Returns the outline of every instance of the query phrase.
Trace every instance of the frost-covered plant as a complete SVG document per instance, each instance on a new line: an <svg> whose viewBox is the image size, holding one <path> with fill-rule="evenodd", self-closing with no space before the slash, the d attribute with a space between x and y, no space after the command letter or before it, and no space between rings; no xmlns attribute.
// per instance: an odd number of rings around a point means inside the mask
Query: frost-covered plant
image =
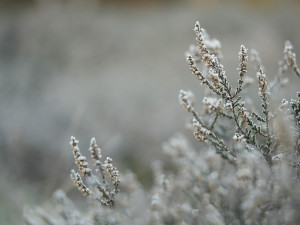
<svg viewBox="0 0 300 225"><path fill-rule="evenodd" d="M117 169L112 164L112 159L109 157L107 157L103 164L101 161L102 157L101 150L96 143L96 139L94 138L91 139L90 146L89 150L93 159L96 171L100 173L101 177L102 183L99 182L98 178L94 175L89 167L86 157L82 155L78 146L79 141L74 138L76 137L71 137L71 141L70 144L72 147L74 158L80 172L81 172L82 176L87 177L87 182L90 184L91 188L88 188L83 182L80 174L75 172L75 170L71 170L71 178L74 184L78 189L84 196L90 196L105 206L114 206L114 200L115 196L119 191L118 186L120 182L119 177L119 173ZM109 185L107 175L108 175L112 184L114 188L112 189Z"/></svg>
<svg viewBox="0 0 300 225"><path fill-rule="evenodd" d="M88 165L87 160L81 153L78 147L78 141L72 137L71 144L78 169L82 176L86 178L85 183L79 174L72 170L71 177L74 183L83 195L90 198L88 212L79 212L62 191L55 192L52 210L46 210L39 207L35 210L28 210L24 216L25 223L30 225L39 224L94 224L121 224L182 225L189 224L220 225L299 224L300 192L299 176L300 160L300 92L297 93L297 98L290 101L284 100L277 106L270 105L271 93L287 83L287 79L284 75L290 67L300 78L295 56L291 43L286 41L283 60L279 64L279 70L273 81L268 80L257 51L252 50L250 57L245 46L241 46L239 54L238 82L235 88L229 83L223 66L220 62L222 57L220 41L210 38L197 21L195 28L197 45L191 47L187 56L187 62L192 73L207 89L203 102L204 107L201 113L196 110L194 94L190 91L179 91L179 103L194 117L188 125L196 139L208 145L195 148L182 134L176 135L163 145L163 151L172 161L174 170L166 172L161 162L153 162L154 184L150 192L145 191L136 179L133 173L129 172L119 174L116 168L112 166L110 157L102 162L101 150L97 145L95 139L91 140L90 150L99 178L94 174ZM254 80L247 74L249 57L257 71L258 98L262 106L256 109L252 100L245 96L246 89Z"/></svg>
<svg viewBox="0 0 300 225"><path fill-rule="evenodd" d="M247 102L253 102L247 98L243 98L243 94L246 90L246 86L253 82L250 76L247 75L248 59L248 51L245 46L241 45L239 53L239 58L240 62L238 70L238 74L239 78L237 87L235 89L228 81L224 67L220 62L222 54L220 52L220 44L217 40L212 41L197 21L194 29L196 36L197 46L192 46L187 56L187 62L192 73L200 82L200 84L205 85L209 90L203 100L205 108L201 118L194 107L193 95L191 91L180 91L179 100L182 106L193 115L193 119L194 135L197 140L206 142L212 144L220 155L230 161L235 161L242 150L246 149L249 151L259 151L265 158L269 164L273 164L272 159L278 159L277 154L281 154L281 151L286 151L296 147L299 143L295 142L293 146L280 146L281 140L277 137L272 125L278 113L277 110L271 112L269 104L270 94L277 86L282 85L287 81L282 76L290 66L299 77L299 70L296 61L296 55L292 52L293 48L289 41L286 42L284 52L284 58L280 63L279 73L269 85L261 63L258 53L254 50L251 57L258 69L257 73L258 93L262 103L262 113ZM234 130L232 137L235 143L230 146L224 142L231 142L230 134L228 136L228 129ZM281 109L289 103L284 99L281 106L277 107ZM224 127L224 119L232 122L229 126ZM201 61L203 65L202 72L196 64ZM226 129L226 135L224 135L224 129Z"/></svg>
<svg viewBox="0 0 300 225"><path fill-rule="evenodd" d="M143 208L149 208L145 199L145 192L133 173L128 171L122 173L121 178L117 169L112 164L112 160L109 156L102 163L102 152L96 142L95 138L91 138L89 151L93 160L96 173L90 168L86 157L82 155L78 146L79 141L75 137L71 137L70 145L71 145L75 161L78 167L80 174L71 169L70 177L74 184L84 197L88 198L89 207L88 211L80 212L62 190L59 190L54 193L52 203L44 208L38 206L35 210L29 209L24 212L24 223L30 225L38 225L43 224L60 225L64 224L68 225L125 224L141 224L141 216L144 214L142 218L146 218L146 212ZM123 192L119 194L119 187L120 183ZM119 199L115 198L118 193ZM81 178L83 177L85 181Z"/></svg>

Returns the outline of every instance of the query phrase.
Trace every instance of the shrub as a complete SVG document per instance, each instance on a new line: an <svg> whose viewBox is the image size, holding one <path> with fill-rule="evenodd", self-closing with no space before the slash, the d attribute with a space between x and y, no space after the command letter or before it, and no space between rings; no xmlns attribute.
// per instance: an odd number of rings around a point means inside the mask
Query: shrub
<svg viewBox="0 0 300 225"><path fill-rule="evenodd" d="M172 224L207 224L212 225L231 224L235 225L250 224L297 224L300 219L299 211L300 201L299 169L300 165L300 91L295 98L289 101L283 99L280 105L271 104L272 94L287 83L287 79L284 75L290 67L300 78L300 71L296 62L296 57L290 42L285 42L284 56L279 65L278 73L272 81L268 80L257 51L252 50L250 56L246 47L242 45L239 54L238 82L236 89L228 81L224 67L220 62L222 57L220 41L210 38L197 21L195 28L197 45L192 45L187 56L187 62L192 73L207 90L203 102L204 106L200 114L196 109L193 92L181 90L179 94L179 101L185 110L191 114L193 118L187 126L197 140L206 143L197 149L182 135L176 135L163 145L163 151L170 158L174 165L174 171L165 172L161 162L153 162L154 184L150 192L146 191L131 172L120 173L112 164L112 159L108 157L102 162L102 154L94 138L91 140L90 149L97 175L90 168L86 158L81 153L76 139L72 137L70 142L78 169L81 174L71 171L71 178L81 193L89 198L90 207L87 212L79 212L61 190L54 193L54 200L51 210L46 211L40 207L23 213L25 224ZM255 81L247 74L249 57L257 71L258 98L262 106L256 109L254 102L246 94L247 88Z"/></svg>

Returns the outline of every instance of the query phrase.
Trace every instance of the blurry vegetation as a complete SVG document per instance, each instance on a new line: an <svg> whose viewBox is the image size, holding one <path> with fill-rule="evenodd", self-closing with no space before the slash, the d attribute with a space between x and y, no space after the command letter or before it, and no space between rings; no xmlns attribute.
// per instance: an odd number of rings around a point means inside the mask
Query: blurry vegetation
<svg viewBox="0 0 300 225"><path fill-rule="evenodd" d="M223 47L224 63L229 73L235 74L237 65L237 42L260 49L264 65L269 69L265 72L271 77L276 73L277 63L282 52L282 44L287 38L292 42L298 55L300 47L299 16L299 6L291 3L297 1L263 1L266 6L274 2L281 7L269 7L268 12L263 14L256 9L256 5L262 6L262 1L246 1L252 4L237 4L235 0L231 5L224 1L143 1L145 5L154 3L155 7L129 7L139 4L138 1L124 1L128 7L114 7L118 1L70 0L37 0L33 1L1 0L0 5L2 11L0 18L0 133L1 158L0 178L6 182L0 182L0 203L1 207L0 224L19 224L24 203L43 202L56 189L72 190L71 182L67 179L72 163L67 141L72 134L81 139L82 146L88 146L87 137L95 136L101 145L114 160L120 171L129 168L135 172L138 178L148 188L152 181L150 163L153 159L162 158L161 143L176 131L185 131L182 126L185 116L176 101L178 89L190 88L196 91L196 95L202 96L197 83L187 79L188 70L183 62L184 52L192 41L191 27L187 25L198 19L209 29L212 35L222 39L227 44ZM297 83L292 80L289 90L282 94L288 99L293 98ZM167 7L158 7L161 2L165 2ZM228 77L230 81L236 78Z"/></svg>
<svg viewBox="0 0 300 225"><path fill-rule="evenodd" d="M144 189L131 171L120 171L112 165L113 160L108 156L105 160L95 138L91 139L89 151L95 168L93 171L91 164L79 149L78 141L73 136L70 143L77 168L71 170L71 179L82 195L88 198L87 211L80 211L62 190L56 191L47 207L24 210L24 221L26 225L55 224L128 225L191 225L195 224L212 225L223 225L227 224L238 225L270 224L279 225L283 224L298 225L299 221L300 189L299 179L300 157L300 92L297 92L297 98L289 101L285 99L274 105L273 92L279 92L288 84L291 70L300 78L300 72L292 44L287 40L284 49L284 55L279 64L278 74L270 80L264 72L265 68L257 51L252 49L249 53L245 46L241 45L239 53L238 82L234 88L228 81L224 66L220 63L223 58L220 41L211 38L197 21L195 27L196 44L190 46L186 60L193 75L203 87L199 88L205 93L202 110L198 111L193 91L180 91L178 98L181 106L194 117L186 126L200 144L194 147L181 133L176 135L163 145L163 151L173 163L173 170L165 171L163 162L155 160L151 161L154 177L154 183L150 191ZM258 97L251 99L246 92L250 89L258 90ZM251 86L254 81L251 66L254 66L257 80L257 88ZM256 102L261 102L262 106L254 107Z"/></svg>
<svg viewBox="0 0 300 225"><path fill-rule="evenodd" d="M221 0L86 0L84 4L95 3L101 5L138 5L161 4L180 3L197 4L215 4L220 3L223 1ZM5 7L18 7L34 5L47 2L47 0L3 0L0 2L0 6ZM257 7L268 7L273 6L281 2L280 0L245 0L244 3ZM82 5L82 1L78 0L52 0L52 2L69 3L80 2ZM230 0L226 2L236 2L240 4L242 2L238 0ZM300 0L292 0L292 1L300 3Z"/></svg>

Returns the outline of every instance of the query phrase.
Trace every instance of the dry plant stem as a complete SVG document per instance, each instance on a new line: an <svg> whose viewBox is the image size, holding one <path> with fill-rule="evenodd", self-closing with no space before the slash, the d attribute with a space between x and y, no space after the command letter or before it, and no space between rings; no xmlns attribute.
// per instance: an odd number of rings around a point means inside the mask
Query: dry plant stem
<svg viewBox="0 0 300 225"><path fill-rule="evenodd" d="M237 156L237 155L227 148L227 147L223 141L219 138L210 130L204 127L194 118L193 123L194 129L195 127L194 135L197 140L202 141L210 142L218 151L223 157L230 161L232 161L232 159L227 156L224 152L229 153L233 158L233 160L235 160Z"/></svg>
<svg viewBox="0 0 300 225"><path fill-rule="evenodd" d="M243 134L246 139L248 144L252 144L254 146L258 149L259 149L257 144L253 138L251 138L250 134L245 131L240 124L239 119L239 114L235 111L240 107L238 104L239 99L238 99L235 101L233 101L234 98L235 97L230 95L229 102L231 102L232 108L232 112L234 120L239 132ZM258 130L254 127L258 127L256 125L252 123L252 121L247 118L248 125L252 128L250 129L254 129L255 132L260 134L260 135L264 136L265 135Z"/></svg>
<svg viewBox="0 0 300 225"><path fill-rule="evenodd" d="M191 112L193 116L202 126L206 128L206 127L203 123L199 116L198 117L198 113L193 109Z"/></svg>
<svg viewBox="0 0 300 225"><path fill-rule="evenodd" d="M247 65L248 57L247 50L242 44L240 50L239 54L240 60L240 61L239 74L240 78L238 82L238 86L236 91L233 97L233 98L239 94L242 90L242 86L244 82L243 78L247 73Z"/></svg>
<svg viewBox="0 0 300 225"><path fill-rule="evenodd" d="M89 196L100 202L102 205L112 207L114 204L114 200L115 196L119 191L118 186L120 181L119 178L119 173L117 169L112 165L112 158L107 157L103 164L101 161L102 156L101 154L101 150L96 143L95 137L91 139L90 149L91 155L94 161L94 165L97 167L97 171L101 173L100 174L103 182L99 182L97 176L94 175L88 165L86 158L81 153L78 146L78 142L75 137L71 137L71 141L70 143L72 147L74 158L79 170L84 177L88 177L89 183L92 187L90 188L84 183L79 174L72 170L70 175L73 182L80 192L85 196ZM105 173L109 176L111 184L115 187L112 191L108 182L107 177ZM99 192L98 194L92 191L95 187Z"/></svg>
<svg viewBox="0 0 300 225"><path fill-rule="evenodd" d="M300 70L297 64L296 59L296 54L292 51L293 49L293 47L290 41L286 41L285 45L284 54L284 58L285 62L289 67L293 69L297 76L298 75L300 78Z"/></svg>
<svg viewBox="0 0 300 225"><path fill-rule="evenodd" d="M192 73L202 84L206 84L209 88L210 89L218 95L220 95L220 91L219 93L202 74L196 66L194 61L190 55L187 56L187 61L190 67L190 69ZM232 103L233 107L232 114L233 112L233 117L230 116L226 114L219 112L218 113L225 117L227 117L230 119L234 118L237 125L243 134L246 136L246 135L242 130L239 125L238 118L235 113L235 102L231 99L234 97L230 96L229 101ZM193 111L191 111L191 112L196 119L204 126L203 122L202 122L198 116L197 112ZM205 52L207 51L208 53L207 49Z"/></svg>
<svg viewBox="0 0 300 225"><path fill-rule="evenodd" d="M92 193L83 182L79 174L77 173L73 170L71 170L71 172L70 176L73 182L78 189L84 196L88 196L92 195Z"/></svg>
<svg viewBox="0 0 300 225"><path fill-rule="evenodd" d="M220 115L234 121L237 128L237 133L241 134L239 141L246 140L247 144L251 145L262 152L268 162L271 163L271 158L270 154L272 147L278 146L273 138L271 133L270 120L273 118L269 112L267 93L267 85L265 76L260 68L259 71L259 82L260 94L263 104L262 103L264 118L253 112L249 114L241 101L240 93L243 89L244 78L247 73L248 51L242 44L239 53L240 64L238 69L239 73L239 77L238 86L234 92L232 92L232 87L228 82L222 64L219 63L218 59L215 55L210 53L206 45L206 41L204 35L204 29L200 27L200 23L196 22L194 29L196 36L196 40L199 52L198 57L199 55L207 69L210 82L200 71L191 55L187 53L187 61L192 74L203 84L207 85L209 89L224 100L226 104L230 104L231 106L230 110L233 116L228 115L217 108L212 104L209 105L209 109L216 113L211 120L210 125L205 125L199 118L194 109L189 111L193 114L194 118L205 128L211 131L215 126ZM284 55L285 53L284 64L282 71L284 72L287 66L291 67L296 73L298 75L299 69L296 62L296 56L292 51L292 45L287 41L285 48ZM231 151L217 139L213 132L211 132L208 139L216 148L223 148L224 151L228 151L233 156ZM256 64L257 67L263 68L258 54L256 51L252 51L252 59ZM265 129L263 131L261 127L254 123L252 116L265 125ZM257 135L263 137L266 141L264 145L257 143ZM197 140L208 140L206 138L196 133ZM246 145L245 148L251 151L252 147Z"/></svg>
<svg viewBox="0 0 300 225"><path fill-rule="evenodd" d="M244 136L246 139L248 144L252 144L254 146L258 149L259 149L257 144L253 138L251 138L249 134L244 130L240 124L239 119L239 115L236 111L238 106L237 102L239 101L233 101L233 97L231 96L230 95L229 102L230 102L232 106L232 110L233 118L237 127L237 131L244 135Z"/></svg>
<svg viewBox="0 0 300 225"><path fill-rule="evenodd" d="M217 142L216 142L218 146L220 146L233 157L234 157L235 160L237 157L237 155L228 149L224 142L219 138L212 132L209 134L214 138L211 140L217 140Z"/></svg>
<svg viewBox="0 0 300 225"><path fill-rule="evenodd" d="M214 111L216 115L225 117L229 119L233 119L233 117L232 116L225 113L220 110L216 107L212 105L210 105L210 109Z"/></svg>
<svg viewBox="0 0 300 225"><path fill-rule="evenodd" d="M220 92L215 89L212 84L208 81L206 77L203 76L203 75L198 68L195 63L195 61L192 57L192 56L188 54L186 60L193 75L199 80L201 84L206 84L209 88L211 90L217 94L218 95L220 95Z"/></svg>
<svg viewBox="0 0 300 225"><path fill-rule="evenodd" d="M226 115L228 114L218 112L218 110L212 106L211 109L220 115L234 120L238 130L246 139L248 144L251 144L257 148L259 148L255 140L255 135L252 139L249 132L245 131L240 124L240 120L239 115L236 111L239 106L239 100L242 98L237 96L242 91L243 78L247 71L247 59L248 61L247 49L243 46L241 46L240 55L239 81L239 85L235 93L236 94L232 94L231 87L227 81L223 67L223 65L219 64L218 59L214 55L210 54L208 50L204 41L203 34L203 29L201 28L199 23L196 23L194 30L195 30L198 47L202 56L202 60L206 65L210 72L213 83L212 85L202 73L201 73L196 65L194 60L191 55L187 55L187 61L189 65L191 71L194 76L203 84L207 85L209 88L211 90L226 101L230 102L232 106L231 113L232 111L232 116ZM255 124L248 122L248 124L255 132L260 134L263 136L264 134L260 132ZM191 111L194 116L199 122L203 127L207 128L203 123L198 117L196 111ZM237 156L230 151L229 151L223 142L224 145L221 148L228 152L235 157ZM220 144L220 140L213 142L216 140L216 136L213 136L212 142L216 147L216 143ZM215 120L209 128L209 129L213 129L218 117L216 117ZM215 73L217 77L214 76Z"/></svg>
<svg viewBox="0 0 300 225"><path fill-rule="evenodd" d="M203 34L203 30L198 22L196 22L194 30L196 34L196 38L197 44L202 56L202 60L206 65L210 69L214 70L217 74L220 79L220 82L223 88L219 91L209 83L205 77L201 74L194 61L189 54L187 60L188 61L190 68L193 74L200 80L202 84L206 84L214 92L225 100L230 102L232 106L232 112L234 120L238 128L238 131L242 133L246 138L248 143L253 145L257 147L256 143L252 140L250 136L243 130L239 123L239 117L236 112L237 102L239 101L239 97L236 102L234 99L236 98L238 93L240 92L239 87L234 96L231 92L231 88L228 83L225 74L225 72L222 65L220 64L215 56L210 54L208 50L204 41ZM240 69L240 79L239 84L242 86L243 82L242 80L247 71L247 59L248 61L247 51L245 47L241 45L240 56L240 62L241 60Z"/></svg>
<svg viewBox="0 0 300 225"><path fill-rule="evenodd" d="M187 112L188 112L192 113L193 117L203 126L205 126L195 110L194 106L194 102L190 99L189 98L192 93L189 93L183 90L181 90L179 96L179 100L181 104Z"/></svg>
<svg viewBox="0 0 300 225"><path fill-rule="evenodd" d="M100 171L101 177L102 177L102 181L105 186L106 189L108 189L108 185L106 181L106 177L105 170L103 163L101 161L102 156L101 154L101 150L97 144L96 141L96 140L94 137L91 139L89 151L91 152L91 155L94 161L94 166L97 167L97 170Z"/></svg>
<svg viewBox="0 0 300 225"><path fill-rule="evenodd" d="M248 55L248 51L242 44L240 48L239 55L240 64L238 69L239 73L239 78L238 85L235 91L232 91L232 86L228 83L223 65L219 63L218 58L213 54L211 54L205 43L211 43L205 39L205 32L197 21L194 28L199 54L195 54L201 59L204 64L204 71L207 71L207 76L203 75L200 71L191 55L187 53L187 61L192 74L203 84L207 86L214 93L225 101L225 105L227 110L231 111L232 115L228 115L222 111L222 107L215 107L213 103L206 99L204 104L208 105L208 109L215 113L211 120L210 125L205 126L204 121L199 121L204 129L200 128L194 124L195 130L195 136L198 140L211 142L217 149L229 152L232 156L236 157L236 155L229 151L224 142L216 137L212 131L217 123L219 116L225 117L234 121L237 130L234 139L238 142L243 143L244 147L250 151L257 149L262 153L269 164L272 164L271 152L276 150L278 146L277 141L272 133L272 127L269 121L275 117L276 113L272 114L269 111L269 106L268 98L269 90L266 79L266 76L263 72L263 67L258 53L252 49L252 61L254 61L258 70L257 74L259 90L259 95L262 100L263 113L264 118L253 112L249 113L247 109L244 107L245 103L241 102L241 96L239 95L244 88L244 78L247 73ZM284 59L280 66L279 74L271 85L271 88L279 84L283 85L287 78L281 79L284 72L290 67L299 75L299 69L296 60L296 54L292 52L293 48L288 40L285 45L284 54ZM198 119L196 111L190 111L198 121ZM283 102L282 108L288 102ZM258 120L256 124L253 119ZM260 125L265 125L262 129ZM210 132L208 136L204 134ZM262 138L258 139L259 134ZM205 129L209 130L206 133ZM263 144L258 142L264 142Z"/></svg>
<svg viewBox="0 0 300 225"><path fill-rule="evenodd" d="M265 149L264 154L268 162L271 162L270 157L268 157L269 152L270 154L272 142L270 131L269 122L269 113L267 97L268 93L268 88L265 74L263 73L262 69L260 69L257 76L258 80L259 90L259 95L261 96L263 104L262 105L263 109L263 113L265 116L266 131L267 133Z"/></svg>
<svg viewBox="0 0 300 225"><path fill-rule="evenodd" d="M71 141L70 143L72 147L73 153L75 159L75 163L77 164L79 170L83 176L91 176L91 170L88 165L88 163L86 157L82 155L79 148L78 147L78 141L73 137L71 137Z"/></svg>
<svg viewBox="0 0 300 225"><path fill-rule="evenodd" d="M267 147L265 155L267 157L271 150L272 141L271 138L269 123L269 110L268 108L267 97L265 93L263 97L263 102L264 102L263 104L266 124L267 138L267 144L266 142Z"/></svg>
<svg viewBox="0 0 300 225"><path fill-rule="evenodd" d="M285 47L283 53L284 53L284 57L282 61L281 59L279 62L279 68L278 73L275 77L274 81L271 83L270 87L270 91L276 90L277 87L281 85L285 85L286 81L287 83L287 78L283 79L284 78L283 76L286 71L290 68L294 71L299 78L300 78L300 70L297 64L296 59L296 55L293 51L293 47L289 40L285 42Z"/></svg>
<svg viewBox="0 0 300 225"><path fill-rule="evenodd" d="M215 113L214 118L211 125L210 125L209 129L212 130L214 127L216 123L219 116L219 114L217 113Z"/></svg>
<svg viewBox="0 0 300 225"><path fill-rule="evenodd" d="M210 105L211 107L215 112L215 117L210 126L204 124L198 116L193 106L194 105L193 98L193 94L189 91L185 91L181 90L179 94L179 101L180 103L186 111L192 113L194 117L193 121L193 125L196 130L195 129L194 136L200 141L208 141L214 145L220 152L222 156L230 160L227 156L223 154L224 152L228 153L234 158L236 158L236 154L229 150L223 141L216 136L212 131L213 128L217 121L218 117L223 114L218 114L218 109L212 105Z"/></svg>
<svg viewBox="0 0 300 225"><path fill-rule="evenodd" d="M244 131L240 125L239 120L238 114L237 116L236 113L236 107L235 105L232 105L232 111L234 119L235 122L237 127L238 127L238 131L242 133L247 140L248 143L251 144L255 145L256 147L256 143L250 139L250 136ZM231 100L229 101L233 104L233 101Z"/></svg>
<svg viewBox="0 0 300 225"><path fill-rule="evenodd" d="M195 26L194 30L196 34L196 38L197 44L202 56L202 61L206 63L207 67L217 74L221 81L221 83L227 92L230 92L228 85L227 79L225 75L225 71L223 70L223 66L220 64L219 63L217 57L214 55L209 53L209 52L204 41L203 34L204 30L200 26L199 22L197 21L195 25ZM221 93L219 94L223 94L225 93Z"/></svg>

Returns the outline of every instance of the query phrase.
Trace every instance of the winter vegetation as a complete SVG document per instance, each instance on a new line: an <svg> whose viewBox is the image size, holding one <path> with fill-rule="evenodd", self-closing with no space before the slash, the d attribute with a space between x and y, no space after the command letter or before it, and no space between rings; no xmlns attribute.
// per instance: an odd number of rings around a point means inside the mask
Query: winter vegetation
<svg viewBox="0 0 300 225"><path fill-rule="evenodd" d="M70 143L78 172L71 170L71 179L78 190L78 194L85 196L89 206L87 210L80 212L62 190L55 192L49 206L27 209L24 213L24 223L28 225L45 224L51 225L80 224L106 225L121 224L176 224L180 225L191 224L217 225L228 224L237 225L252 224L298 224L300 220L299 208L300 202L300 92L296 93L294 99L274 99L273 96L288 85L289 77L294 76L300 77L300 72L292 44L286 40L283 50L283 56L280 62L277 75L269 79L258 52L254 50L249 51L246 46L242 45L238 54L239 60L235 83L229 81L222 62L221 43L216 39L211 38L197 21L194 28L196 40L196 44L191 46L186 55L187 64L192 74L200 84L205 96L202 100L202 106L199 111L196 103L200 102L190 90L180 90L178 98L181 106L190 114L191 118L186 127L199 143L195 146L181 134L177 134L163 144L163 152L173 164L168 168L159 161L153 162L154 181L151 190L145 190L131 171L118 171L110 157L103 160L102 151L96 142L95 137L91 139L89 151L95 168L94 171L85 156L80 152L78 140L73 136ZM256 75L248 73L249 67L256 69ZM251 97L249 91L254 88L257 96Z"/></svg>

